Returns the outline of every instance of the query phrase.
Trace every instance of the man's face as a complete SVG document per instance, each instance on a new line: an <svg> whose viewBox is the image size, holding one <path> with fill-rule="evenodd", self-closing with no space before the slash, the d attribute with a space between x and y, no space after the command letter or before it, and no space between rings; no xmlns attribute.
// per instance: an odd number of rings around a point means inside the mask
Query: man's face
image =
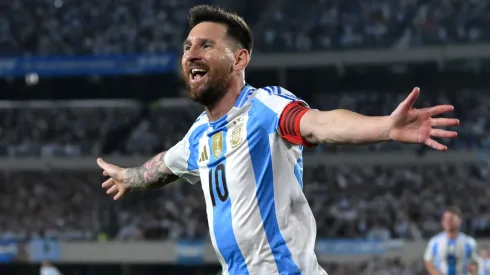
<svg viewBox="0 0 490 275"><path fill-rule="evenodd" d="M488 251L486 249L482 249L480 252L480 256L485 259L489 258L488 257Z"/></svg>
<svg viewBox="0 0 490 275"><path fill-rule="evenodd" d="M225 95L231 82L233 74L233 67L235 59L234 54L230 46L230 42L226 35L227 31L226 26L216 23L204 22L195 26L190 32L184 44L184 51L182 59L182 76L188 88L191 99L206 106L213 105Z"/></svg>
<svg viewBox="0 0 490 275"><path fill-rule="evenodd" d="M461 219L455 214L451 212L447 211L443 214L442 220L441 222L443 227L446 232L456 232L460 229L461 223Z"/></svg>

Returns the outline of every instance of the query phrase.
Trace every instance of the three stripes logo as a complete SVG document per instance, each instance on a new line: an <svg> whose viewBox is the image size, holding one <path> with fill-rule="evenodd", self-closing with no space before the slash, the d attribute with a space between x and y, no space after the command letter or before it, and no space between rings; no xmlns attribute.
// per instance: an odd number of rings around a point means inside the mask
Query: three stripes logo
<svg viewBox="0 0 490 275"><path fill-rule="evenodd" d="M202 153L201 151L200 157L198 162L202 162L210 160L209 159L209 158L207 150L207 146L205 145L203 148Z"/></svg>

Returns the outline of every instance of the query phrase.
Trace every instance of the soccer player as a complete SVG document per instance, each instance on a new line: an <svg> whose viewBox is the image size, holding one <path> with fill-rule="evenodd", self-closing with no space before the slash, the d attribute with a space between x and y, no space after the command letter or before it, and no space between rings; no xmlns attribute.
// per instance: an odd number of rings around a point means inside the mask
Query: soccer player
<svg viewBox="0 0 490 275"><path fill-rule="evenodd" d="M478 264L478 275L490 275L490 258L489 258L487 249L481 249L480 254L480 260Z"/></svg>
<svg viewBox="0 0 490 275"><path fill-rule="evenodd" d="M447 208L442 217L442 224L444 231L430 239L424 255L424 260L428 271L430 275L465 275L476 274L476 269L474 265L478 265L479 261L476 241L471 237L461 232L460 229L462 222L462 215L459 208L452 206Z"/></svg>
<svg viewBox="0 0 490 275"><path fill-rule="evenodd" d="M431 138L456 138L456 132L433 128L458 125L458 119L432 117L453 111L453 106L444 105L421 109L416 109L412 106L421 92L417 88L388 116L369 117L345 110L321 111L310 109L306 103L282 87L255 88L245 83L245 71L250 61L253 47L252 33L243 19L236 15L210 6L202 5L191 8L189 18L190 30L183 46L182 67L183 77L188 87L190 98L203 105L205 112L199 116L183 139L166 152L160 153L140 167L124 169L97 159L98 164L103 170L103 174L111 177L101 185L117 200L134 188L147 189L161 187L175 181L186 181L194 184L200 181L206 202L206 209L211 240L223 269L223 274L239 275L254 274L290 274L318 275L327 273L319 266L314 250L316 235L316 223L302 189L302 150L304 146L314 146L321 143L346 144L366 144L393 140L409 143L421 143L442 151L448 149Z"/></svg>

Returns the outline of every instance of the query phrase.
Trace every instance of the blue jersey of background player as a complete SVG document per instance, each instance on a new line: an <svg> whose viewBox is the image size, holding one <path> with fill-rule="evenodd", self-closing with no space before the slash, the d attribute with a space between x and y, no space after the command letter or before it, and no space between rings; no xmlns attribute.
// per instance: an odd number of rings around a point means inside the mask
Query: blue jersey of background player
<svg viewBox="0 0 490 275"><path fill-rule="evenodd" d="M480 257L479 262L477 268L478 272L476 273L479 275L490 275L490 260L487 249L481 249L480 252Z"/></svg>
<svg viewBox="0 0 490 275"><path fill-rule="evenodd" d="M477 267L479 260L476 241L471 237L461 232L462 216L461 211L456 207L448 207L444 213L441 221L444 231L431 238L426 249L424 256L424 260L428 271L430 275L475 275L477 271Z"/></svg>

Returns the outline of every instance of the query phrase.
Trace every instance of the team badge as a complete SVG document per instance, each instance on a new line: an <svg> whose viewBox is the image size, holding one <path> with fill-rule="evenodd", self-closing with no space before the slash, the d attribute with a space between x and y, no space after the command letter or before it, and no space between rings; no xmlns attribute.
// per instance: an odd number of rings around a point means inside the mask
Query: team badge
<svg viewBox="0 0 490 275"><path fill-rule="evenodd" d="M243 130L244 126L243 121L243 117L239 116L241 117L239 117L233 121L234 128L231 135L231 138L230 142L232 149L234 149L242 143L243 139Z"/></svg>
<svg viewBox="0 0 490 275"><path fill-rule="evenodd" d="M236 126L232 132L231 139L230 141L232 149L234 149L242 143L243 139L243 124L240 124Z"/></svg>
<svg viewBox="0 0 490 275"><path fill-rule="evenodd" d="M212 148L213 156L217 159L220 157L223 152L223 134L222 132L218 132L212 136Z"/></svg>

